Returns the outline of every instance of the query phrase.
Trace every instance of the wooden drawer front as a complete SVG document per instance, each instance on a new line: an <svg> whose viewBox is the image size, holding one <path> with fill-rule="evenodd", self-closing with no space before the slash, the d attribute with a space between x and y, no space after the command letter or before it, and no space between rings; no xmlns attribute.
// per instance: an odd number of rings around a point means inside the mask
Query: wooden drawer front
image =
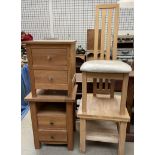
<svg viewBox="0 0 155 155"><path fill-rule="evenodd" d="M38 125L39 129L66 129L66 117L62 115L63 116L51 116L53 117L47 116L38 116Z"/></svg>
<svg viewBox="0 0 155 155"><path fill-rule="evenodd" d="M33 61L32 64L34 69L36 69L41 68L39 69L46 68L51 68L55 66L57 66L57 68L61 68L61 66L66 66L67 69L67 49L63 48L65 49L43 49L37 48L39 49L32 49L32 57Z"/></svg>
<svg viewBox="0 0 155 155"><path fill-rule="evenodd" d="M51 141L55 142L53 141L57 142L59 141L66 142L67 140L67 134L66 130L52 130L54 131L50 130L39 130L39 140L42 141Z"/></svg>
<svg viewBox="0 0 155 155"><path fill-rule="evenodd" d="M38 70L34 70L35 84L35 88L38 89L56 89L56 90L58 89L67 90L68 87L67 82L68 82L67 79L67 71L54 71Z"/></svg>

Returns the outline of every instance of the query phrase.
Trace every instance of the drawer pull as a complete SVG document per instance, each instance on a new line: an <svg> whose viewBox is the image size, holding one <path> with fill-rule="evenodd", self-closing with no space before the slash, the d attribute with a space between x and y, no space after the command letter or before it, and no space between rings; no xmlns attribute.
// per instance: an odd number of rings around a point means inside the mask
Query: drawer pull
<svg viewBox="0 0 155 155"><path fill-rule="evenodd" d="M51 56L47 56L47 60L50 60L48 61L52 60L52 57Z"/></svg>
<svg viewBox="0 0 155 155"><path fill-rule="evenodd" d="M52 76L48 77L49 81L52 81L54 79L51 77Z"/></svg>
<svg viewBox="0 0 155 155"><path fill-rule="evenodd" d="M49 138L54 139L54 137L52 136Z"/></svg>
<svg viewBox="0 0 155 155"><path fill-rule="evenodd" d="M52 122L50 122L50 125L54 125L54 123Z"/></svg>

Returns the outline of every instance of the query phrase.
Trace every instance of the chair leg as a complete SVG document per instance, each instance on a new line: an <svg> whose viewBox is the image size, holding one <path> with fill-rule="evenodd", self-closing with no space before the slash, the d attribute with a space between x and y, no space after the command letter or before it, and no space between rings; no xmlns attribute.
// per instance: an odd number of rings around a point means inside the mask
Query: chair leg
<svg viewBox="0 0 155 155"><path fill-rule="evenodd" d="M111 80L110 91L110 98L114 98L114 94L115 82L114 80Z"/></svg>
<svg viewBox="0 0 155 155"><path fill-rule="evenodd" d="M125 122L120 122L119 125L119 138L118 151L118 155L124 155L125 151L125 146L126 132L127 123Z"/></svg>
<svg viewBox="0 0 155 155"><path fill-rule="evenodd" d="M82 112L86 112L87 106L87 77L86 73L83 72L82 75Z"/></svg>
<svg viewBox="0 0 155 155"><path fill-rule="evenodd" d="M121 102L120 105L120 114L123 114L121 115L125 114L126 103L127 95L128 87L128 83L129 75L128 74L124 74L124 76L122 86Z"/></svg>
<svg viewBox="0 0 155 155"><path fill-rule="evenodd" d="M84 119L80 119L80 150L83 154L85 152L86 148L86 120Z"/></svg>

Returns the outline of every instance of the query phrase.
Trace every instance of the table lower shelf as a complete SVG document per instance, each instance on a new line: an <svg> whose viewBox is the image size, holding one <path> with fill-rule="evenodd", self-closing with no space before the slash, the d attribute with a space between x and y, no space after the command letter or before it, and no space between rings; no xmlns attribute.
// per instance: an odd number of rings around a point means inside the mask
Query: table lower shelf
<svg viewBox="0 0 155 155"><path fill-rule="evenodd" d="M93 120L91 121L87 121L86 138L86 140L97 141L103 142L114 143L118 143L118 132L116 123L108 121Z"/></svg>

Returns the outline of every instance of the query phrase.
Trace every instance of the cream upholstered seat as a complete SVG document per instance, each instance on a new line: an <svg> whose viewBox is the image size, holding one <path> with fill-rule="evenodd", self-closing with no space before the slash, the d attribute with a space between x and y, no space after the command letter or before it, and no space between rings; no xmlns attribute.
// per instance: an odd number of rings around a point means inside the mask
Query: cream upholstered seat
<svg viewBox="0 0 155 155"><path fill-rule="evenodd" d="M104 73L127 73L131 72L132 69L131 68L128 64L118 60L90 60L92 61L88 61L83 64L80 69L81 71L85 72L89 72Z"/></svg>

